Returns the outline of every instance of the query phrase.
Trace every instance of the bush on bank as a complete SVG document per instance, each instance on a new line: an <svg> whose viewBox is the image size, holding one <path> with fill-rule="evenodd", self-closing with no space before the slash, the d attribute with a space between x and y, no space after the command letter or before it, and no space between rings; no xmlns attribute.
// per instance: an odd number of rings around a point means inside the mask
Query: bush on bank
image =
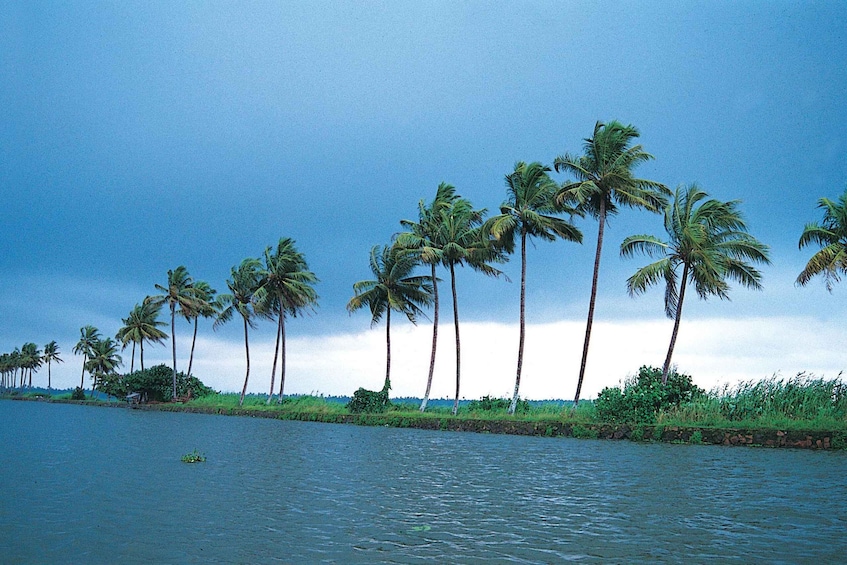
<svg viewBox="0 0 847 565"><path fill-rule="evenodd" d="M173 369L162 364L150 368L123 375L116 374L107 376L99 388L101 392L123 400L130 393L139 393L145 401L170 402L173 398ZM197 398L216 393L212 389L206 386L197 378L193 376L187 376L182 372L177 372L177 397L186 397Z"/></svg>

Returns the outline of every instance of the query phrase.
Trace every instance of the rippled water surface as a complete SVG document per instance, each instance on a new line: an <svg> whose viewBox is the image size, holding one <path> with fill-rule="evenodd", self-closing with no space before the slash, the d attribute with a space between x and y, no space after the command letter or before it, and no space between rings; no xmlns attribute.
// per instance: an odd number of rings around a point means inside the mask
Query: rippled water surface
<svg viewBox="0 0 847 565"><path fill-rule="evenodd" d="M559 563L842 563L847 551L847 454L841 453L519 437L347 426L0 400L0 563ZM196 448L208 457L204 464L183 464L180 457Z"/></svg>

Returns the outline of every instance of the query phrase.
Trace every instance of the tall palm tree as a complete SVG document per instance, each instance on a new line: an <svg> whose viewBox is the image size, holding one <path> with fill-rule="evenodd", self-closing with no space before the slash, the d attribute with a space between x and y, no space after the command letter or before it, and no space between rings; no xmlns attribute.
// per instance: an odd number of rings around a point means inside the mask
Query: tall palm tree
<svg viewBox="0 0 847 565"><path fill-rule="evenodd" d="M286 360L285 329L285 318L289 315L293 317L316 305L318 297L314 287L318 280L314 273L309 270L304 256L296 248L294 240L290 238L280 238L275 251L270 246L265 250L264 257L265 261L264 268L265 285L257 293L257 311L266 316L277 321L277 332L274 357L267 405L272 401L278 356L281 352L280 383L278 401L282 403L284 387Z"/></svg>
<svg viewBox="0 0 847 565"><path fill-rule="evenodd" d="M557 238L582 243L582 234L572 223L552 214L567 213L574 215L577 211L564 203L560 204L556 202L555 195L559 187L549 176L551 169L538 162L529 163L518 162L512 173L506 175L507 199L500 207L500 215L490 218L486 224L486 229L492 234L496 243L500 245L510 254L514 251L516 240L520 241L521 264L519 343L515 387L509 410L510 415L515 412L519 393L524 352L525 332L526 247L527 238L536 237L552 242Z"/></svg>
<svg viewBox="0 0 847 565"><path fill-rule="evenodd" d="M626 281L630 295L640 294L654 284L665 283L665 313L674 323L670 344L663 367L662 382L666 384L680 324L686 287L691 284L701 299L706 300L710 295L728 300L729 280L733 280L748 288L761 289L761 273L749 263L769 264L768 247L747 233L747 227L738 208L739 201L724 202L712 199L694 183L686 187L677 187L673 201L666 206L664 212L664 226L669 240L663 241L652 235L635 235L626 238L621 246L621 256L628 257L640 252L652 257L661 257L658 261L639 269Z"/></svg>
<svg viewBox="0 0 847 565"><path fill-rule="evenodd" d="M191 376L198 326L198 318L203 317L208 319L216 317L219 308L219 304L215 298L217 291L204 281L197 281L192 285L195 293L194 299L196 303L183 307L181 313L187 320L193 322L193 330L192 343L190 351L187 375Z"/></svg>
<svg viewBox="0 0 847 565"><path fill-rule="evenodd" d="M356 282L353 286L354 295L347 304L347 310L351 313L365 307L371 311L371 327L377 325L385 314L386 320L386 371L383 391L387 392L390 388L391 346L390 331L392 310L405 315L410 322L416 324L417 318L422 312L421 308L432 303L432 285L430 276L413 276L412 272L418 264L416 257L399 246L376 246L371 248L369 264L375 279Z"/></svg>
<svg viewBox="0 0 847 565"><path fill-rule="evenodd" d="M254 295L265 284L262 276L260 260L253 258L246 258L239 266L231 268L231 277L226 282L231 293L219 296L223 307L213 325L215 328L231 320L236 312L243 318L246 358L246 371L244 385L240 397L239 406L243 405L249 378L250 368L250 358L248 334L248 327L256 328L253 318L257 315L254 308Z"/></svg>
<svg viewBox="0 0 847 565"><path fill-rule="evenodd" d="M503 262L504 258L501 251L493 245L481 228L486 210L474 210L467 199L459 199L440 209L435 239L441 244L441 261L448 269L450 274L456 350L456 390L454 404L452 411L453 415L457 414L460 389L461 361L461 349L455 268L466 264L475 270L490 276L498 276L503 273L489 263L494 262Z"/></svg>
<svg viewBox="0 0 847 565"><path fill-rule="evenodd" d="M171 313L171 328L173 371L173 399L177 398L176 381L177 370L176 359L175 330L175 318L177 309L181 312L197 307L196 297L197 293L193 285L193 280L185 267L181 265L175 269L168 271L168 277L167 286L155 285L156 289L163 293L162 295L148 296L145 301L155 306L168 305Z"/></svg>
<svg viewBox="0 0 847 565"><path fill-rule="evenodd" d="M128 344L132 342L132 352L130 373L134 372L134 361L136 344L140 345L140 358L141 370L144 370L143 357L143 345L145 341L153 343L162 343L169 336L158 328L163 327L167 324L157 319L161 311L161 305L146 301L136 305L126 319L122 319L123 325L115 335L122 345L121 350L125 349Z"/></svg>
<svg viewBox="0 0 847 565"><path fill-rule="evenodd" d="M409 230L397 235L396 242L399 246L416 252L421 263L430 265L433 291L433 332L431 353L426 390L420 408L421 413L425 411L429 399L434 372L438 334L439 310L438 280L436 274L436 266L442 262L443 254L443 242L438 239L439 222L442 210L455 202L460 198L452 185L441 182L437 188L436 196L428 207L423 200L419 201L418 221L401 220L401 225Z"/></svg>
<svg viewBox="0 0 847 565"><path fill-rule="evenodd" d="M805 286L815 275L823 275L828 292L832 292L833 284L839 282L842 275L847 275L847 189L835 202L826 198L821 198L818 205L824 212L822 224L812 223L806 225L800 238L799 245L800 249L808 245L817 244L822 248L814 254L796 280L796 285Z"/></svg>
<svg viewBox="0 0 847 565"><path fill-rule="evenodd" d="M80 390L84 388L84 376L88 359L90 358L93 345L101 339L100 333L94 326L86 325L80 329L80 339L74 347L72 351L76 354L80 354L84 357L81 378Z"/></svg>
<svg viewBox="0 0 847 565"><path fill-rule="evenodd" d="M654 158L639 145L630 145L640 134L633 125L624 125L617 121L605 124L598 121L595 126L593 136L585 140L583 155L566 154L555 158L554 165L556 171L572 174L576 180L565 182L557 195L558 202L573 202L580 211L597 218L599 225L586 329L577 387L574 399L574 405L578 404L584 378L595 306L601 253L607 217L617 214L619 205L659 212L665 205L671 192L659 182L634 177L633 170L640 164Z"/></svg>
<svg viewBox="0 0 847 565"><path fill-rule="evenodd" d="M91 396L94 397L94 393L97 385L102 382L105 377L114 373L117 368L122 364L122 359L118 352L118 342L107 336L105 339L100 340L93 344L89 358L86 364L86 368L92 377L92 389Z"/></svg>
<svg viewBox="0 0 847 565"><path fill-rule="evenodd" d="M60 356L60 351L57 342L54 340L45 345L42 359L48 364L48 390L52 389L51 378L51 366L52 362L62 363L63 361Z"/></svg>

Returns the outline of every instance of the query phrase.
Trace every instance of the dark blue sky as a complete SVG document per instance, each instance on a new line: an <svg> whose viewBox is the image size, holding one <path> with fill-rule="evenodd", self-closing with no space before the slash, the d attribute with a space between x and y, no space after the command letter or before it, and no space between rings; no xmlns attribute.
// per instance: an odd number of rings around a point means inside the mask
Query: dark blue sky
<svg viewBox="0 0 847 565"><path fill-rule="evenodd" d="M793 280L809 255L796 249L802 225L818 218L816 199L841 193L847 183L847 6L842 2L707 2L493 2L327 3L11 2L0 6L0 243L0 352L31 341L58 340L69 353L82 325L93 323L112 336L129 311L179 264L222 291L231 266L287 235L294 238L321 280L319 313L294 324L295 331L312 335L367 329L365 315L350 318L344 309L354 281L368 277L367 251L399 230L398 219L414 217L418 199L431 199L439 182L448 181L477 205L494 211L505 196L503 177L518 160L548 162L566 151L578 152L597 120L617 119L638 126L643 146L657 158L637 172L671 186L696 181L718 199L741 199L752 232L772 247L773 266L766 268L763 293L733 292L734 303L691 304L688 316L806 316L827 320L844 317L844 290L794 289ZM531 252L528 315L541 323L584 318L597 223L585 220L585 245L539 243ZM618 260L617 245L629 233L662 233L658 216L626 210L612 222L603 262L598 319L661 317L661 290L632 301L622 283L644 260ZM462 273L460 299L466 320L512 322L517 314L517 285ZM517 260L504 269L517 282ZM238 339L234 326L219 334Z"/></svg>

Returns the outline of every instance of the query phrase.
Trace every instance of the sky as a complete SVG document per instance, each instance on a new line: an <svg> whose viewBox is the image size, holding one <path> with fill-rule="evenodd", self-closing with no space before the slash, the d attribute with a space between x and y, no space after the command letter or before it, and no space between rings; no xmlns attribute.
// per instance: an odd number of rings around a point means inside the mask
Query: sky
<svg viewBox="0 0 847 565"><path fill-rule="evenodd" d="M476 206L495 213L506 196L504 178L517 161L551 163L559 154L580 153L596 122L620 121L638 127L642 147L656 158L635 171L670 187L696 182L714 198L739 201L751 233L771 247L772 264L762 268L764 290L731 289L731 301L687 299L673 361L703 388L804 371L832 379L847 368L847 281L827 292L821 279L799 289L793 282L815 249L797 249L804 224L821 220L818 198L835 198L847 188L847 10L845 2L439 2L0 2L0 351L57 340L65 363L51 367L54 388L78 384L83 360L71 352L82 326L90 324L113 337L133 306L165 284L168 270L184 264L192 276L225 293L230 269L246 257L257 257L282 237L292 237L319 279L319 305L314 314L289 321L287 393L349 395L360 386L378 390L384 375L384 333L365 312L347 314L353 282L369 278L368 249L389 242L403 219L416 219L418 200L431 200L440 181L450 183ZM521 395L530 398L574 398L598 231L596 220L577 220L584 244L535 242L528 250L527 317L529 325ZM660 216L626 208L610 222L604 244L594 328L582 398L592 397L647 365L662 365L673 323L663 315L661 287L631 299L624 283L647 258L620 259L619 243L631 233L663 234ZM518 337L519 257L513 256L498 280L460 269L457 281L462 344L462 397L507 396L513 391ZM194 373L217 391L241 390L245 368L243 334L237 322L213 331L210 322L200 324ZM392 396L423 396L433 328L426 319L415 325L393 318ZM268 390L276 326L263 321L251 334L251 393ZM452 317L444 302L433 397L452 397L455 387ZM178 369L186 369L191 326L177 320ZM145 363L170 362L170 347L146 347ZM44 368L33 384L47 384Z"/></svg>

